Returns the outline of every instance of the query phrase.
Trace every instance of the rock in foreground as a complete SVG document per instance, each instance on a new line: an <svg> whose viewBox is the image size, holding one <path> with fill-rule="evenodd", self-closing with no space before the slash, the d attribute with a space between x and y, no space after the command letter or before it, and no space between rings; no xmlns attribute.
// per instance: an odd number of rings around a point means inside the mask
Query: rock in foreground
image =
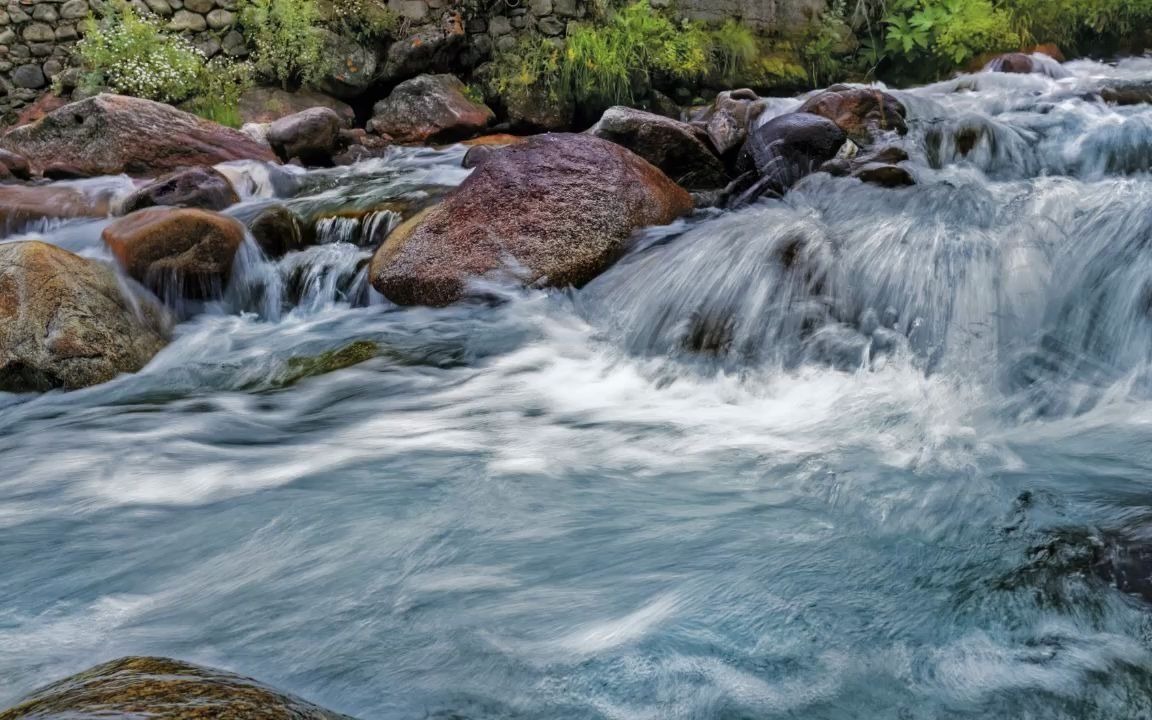
<svg viewBox="0 0 1152 720"><path fill-rule="evenodd" d="M0 147L26 157L35 169L66 166L81 174L92 176L125 173L138 176L159 175L182 167L212 165L226 161L247 159L275 162L276 158L269 148L256 142L242 133L157 102L110 94L103 94L60 107L35 123L11 129L0 140Z"/></svg>
<svg viewBox="0 0 1152 720"><path fill-rule="evenodd" d="M0 244L0 391L19 392L44 391L56 388L75 389L106 382L121 373L139 371L167 343L164 311L145 297L129 298L113 268L40 241Z"/></svg>
<svg viewBox="0 0 1152 720"><path fill-rule="evenodd" d="M170 302L180 298L201 299L217 297L222 293L230 276L234 258L245 238L244 225L232 218L202 209L147 208L116 220L105 228L102 239L129 275Z"/></svg>
<svg viewBox="0 0 1152 720"><path fill-rule="evenodd" d="M549 134L494 152L443 202L394 231L373 257L369 275L375 288L398 304L448 305L461 297L470 278L504 270L526 285L551 286L583 285L609 266L622 251L632 232L643 226L665 224L692 210L692 197L652 165L622 147L589 135Z"/></svg>
<svg viewBox="0 0 1152 720"><path fill-rule="evenodd" d="M144 657L127 657L100 665L37 691L13 708L0 713L0 720L80 720L102 718L150 718L156 720L352 720L346 716L326 710L294 696L279 692L250 679L222 671L164 658Z"/></svg>
<svg viewBox="0 0 1152 720"><path fill-rule="evenodd" d="M44 186L4 185L0 187L0 232L7 234L18 232L39 221L46 220L86 217L96 218L106 216L109 211L109 203L107 198L89 195L74 188L48 185Z"/></svg>

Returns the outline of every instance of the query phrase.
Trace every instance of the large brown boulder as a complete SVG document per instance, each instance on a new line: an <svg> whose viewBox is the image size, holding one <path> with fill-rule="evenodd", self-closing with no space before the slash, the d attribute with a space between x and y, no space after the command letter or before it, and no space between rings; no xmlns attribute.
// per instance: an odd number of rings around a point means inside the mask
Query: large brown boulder
<svg viewBox="0 0 1152 720"><path fill-rule="evenodd" d="M24 155L36 169L65 165L82 174L97 175L125 173L140 176L152 176L189 166L212 165L226 161L248 159L275 162L276 158L268 147L258 143L242 133L158 102L116 95L102 94L58 108L35 123L15 128L0 137L0 147Z"/></svg>
<svg viewBox="0 0 1152 720"><path fill-rule="evenodd" d="M2 185L0 189L0 232L6 235L18 232L33 222L43 219L61 219L85 217L105 217L109 211L108 197L93 196L72 188L51 186Z"/></svg>
<svg viewBox="0 0 1152 720"><path fill-rule="evenodd" d="M691 190L723 187L729 181L719 157L707 146L707 135L687 124L648 112L617 106L607 110L589 133L627 148L654 165L683 187Z"/></svg>
<svg viewBox="0 0 1152 720"><path fill-rule="evenodd" d="M213 168L202 167L178 170L161 177L139 188L123 201L120 211L125 214L149 207L163 206L190 207L212 210L222 210L238 202L240 198L228 179Z"/></svg>
<svg viewBox="0 0 1152 720"><path fill-rule="evenodd" d="M148 208L118 219L107 226L102 236L104 242L127 273L169 302L182 298L201 299L219 296L227 284L235 256L245 238L245 228L240 222L232 218L205 210L177 208Z"/></svg>
<svg viewBox="0 0 1152 720"><path fill-rule="evenodd" d="M462 185L439 204L394 231L374 255L369 274L374 287L395 303L443 306L462 297L470 278L505 271L525 285L554 286L583 285L604 270L620 255L632 233L640 227L667 223L692 210L692 198L650 163L618 145L587 135L548 133L498 151L479 165Z"/></svg>
<svg viewBox="0 0 1152 720"><path fill-rule="evenodd" d="M806 101L796 112L815 114L829 119L842 129L857 145L868 146L885 134L892 132L902 135L907 133L906 110L901 102L893 96L878 89L837 85L815 95Z"/></svg>
<svg viewBox="0 0 1152 720"><path fill-rule="evenodd" d="M415 143L446 141L468 138L481 133L495 118L493 111L485 105L468 97L466 86L454 75L422 75L397 85L389 96L375 105L369 127L372 132L392 137L396 142Z"/></svg>
<svg viewBox="0 0 1152 720"><path fill-rule="evenodd" d="M243 123L271 123L281 118L315 107L326 107L335 111L340 118L343 127L351 127L355 121L355 113L352 107L346 103L323 93L305 88L294 91L286 91L276 87L253 87L243 93L240 99L239 110Z"/></svg>
<svg viewBox="0 0 1152 720"><path fill-rule="evenodd" d="M112 268L96 261L82 258L56 246L37 241L0 243L0 391L17 392L43 391L55 388L74 389L106 382L119 374L140 370L166 343L166 321L163 311L147 297L125 297L126 290Z"/></svg>
<svg viewBox="0 0 1152 720"><path fill-rule="evenodd" d="M333 109L325 107L315 107L279 119L271 123L267 132L266 139L280 158L285 161L297 159L306 165L317 166L330 166L340 140L340 132L343 127L343 120Z"/></svg>
<svg viewBox="0 0 1152 720"><path fill-rule="evenodd" d="M0 712L0 720L77 720L103 718L151 718L155 720L352 720L346 716L325 709L294 696L277 691L251 679L227 672L170 659L155 657L128 657L103 664L40 689L9 710Z"/></svg>

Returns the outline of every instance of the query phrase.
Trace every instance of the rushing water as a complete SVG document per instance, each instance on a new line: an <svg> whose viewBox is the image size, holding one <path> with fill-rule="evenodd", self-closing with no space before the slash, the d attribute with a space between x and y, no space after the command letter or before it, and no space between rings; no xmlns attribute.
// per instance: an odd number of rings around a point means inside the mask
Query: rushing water
<svg viewBox="0 0 1152 720"><path fill-rule="evenodd" d="M983 74L905 93L917 187L891 191L815 175L786 197L730 213L711 212L643 235L619 264L579 292L502 292L504 300L437 309L396 309L366 287L367 238L392 224L389 201L423 202L462 180L461 150L404 152L346 170L307 173L246 165L226 169L246 195L238 216L278 197L303 213L332 212L315 247L272 264L248 247L225 300L187 311L174 340L143 372L80 392L0 397L0 707L40 684L120 654L160 654L237 670L361 718L1147 718L1152 711L1152 613L1087 571L1093 546L1106 536L1146 537L1152 524L1152 107L1107 107L1086 93L1103 77L1152 80L1152 60L1112 66L1073 62L1066 78ZM283 387L287 361L363 339L379 342L382 355L364 364ZM99 220L28 229L72 250L100 258Z"/></svg>

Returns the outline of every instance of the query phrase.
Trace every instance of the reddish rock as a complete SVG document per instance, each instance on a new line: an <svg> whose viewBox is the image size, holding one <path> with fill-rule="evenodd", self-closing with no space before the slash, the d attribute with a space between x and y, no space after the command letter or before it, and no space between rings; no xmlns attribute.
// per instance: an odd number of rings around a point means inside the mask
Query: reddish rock
<svg viewBox="0 0 1152 720"><path fill-rule="evenodd" d="M227 285L235 256L245 238L245 227L235 219L206 210L175 208L148 208L118 219L106 227L101 238L128 274L151 289L167 301L174 301L180 298L200 299L218 296Z"/></svg>
<svg viewBox="0 0 1152 720"><path fill-rule="evenodd" d="M165 313L151 300L143 297L129 298L114 270L106 264L80 257L61 248L38 241L0 243L0 392L35 392L57 388L74 389L106 382L121 373L139 371L166 343L167 323ZM1 713L2 718L21 716Z"/></svg>
<svg viewBox="0 0 1152 720"><path fill-rule="evenodd" d="M375 105L369 127L372 132L389 135L400 143L419 143L458 140L473 136L483 131L495 118L492 109L467 97L465 85L453 75L421 75L398 85L389 96Z"/></svg>
<svg viewBox="0 0 1152 720"><path fill-rule="evenodd" d="M84 217L103 217L109 214L109 205L107 197L94 197L72 188L44 186L2 185L0 189L0 227L6 235L17 232L32 222L42 219L60 219Z"/></svg>
<svg viewBox="0 0 1152 720"><path fill-rule="evenodd" d="M561 287L586 283L609 266L623 250L633 232L642 226L665 224L693 210L692 197L646 161L618 145L588 135L550 134L535 137L498 151L481 164L465 182L438 205L413 218L391 234L373 257L369 273L374 287L395 303L443 306L464 296L469 279L482 275L506 273L525 285Z"/></svg>
<svg viewBox="0 0 1152 720"><path fill-rule="evenodd" d="M45 93L39 97L32 103L22 109L18 115L14 125L19 126L33 123L70 102L70 100L53 93Z"/></svg>
<svg viewBox="0 0 1152 720"><path fill-rule="evenodd" d="M868 146L884 133L893 132L903 135L907 133L906 110L901 102L889 94L877 89L837 85L817 94L806 101L796 112L815 114L831 120L845 132L857 145Z"/></svg>
<svg viewBox="0 0 1152 720"><path fill-rule="evenodd" d="M140 188L123 201L120 211L125 214L149 207L161 206L190 207L212 210L222 210L240 201L239 196L227 178L213 168L202 167L179 170L168 174Z"/></svg>
<svg viewBox="0 0 1152 720"><path fill-rule="evenodd" d="M28 160L19 154L0 149L0 178L14 177L23 180L29 180L31 176L31 169Z"/></svg>
<svg viewBox="0 0 1152 720"><path fill-rule="evenodd" d="M240 98L239 110L243 123L271 123L281 118L316 107L326 107L334 111L340 118L342 127L351 127L355 121L355 113L352 107L346 103L320 92L307 89L287 91L274 87L255 87L246 91Z"/></svg>
<svg viewBox="0 0 1152 720"><path fill-rule="evenodd" d="M1030 55L1018 52L1005 54L996 57L987 63L986 67L989 71L1013 74L1030 74L1036 70L1034 60Z"/></svg>
<svg viewBox="0 0 1152 720"><path fill-rule="evenodd" d="M87 175L126 173L139 176L159 175L182 167L215 164L225 161L247 159L276 162L270 149L240 132L153 101L108 94L102 94L58 108L37 122L9 130L0 140L0 147L27 157L34 169L65 165Z"/></svg>

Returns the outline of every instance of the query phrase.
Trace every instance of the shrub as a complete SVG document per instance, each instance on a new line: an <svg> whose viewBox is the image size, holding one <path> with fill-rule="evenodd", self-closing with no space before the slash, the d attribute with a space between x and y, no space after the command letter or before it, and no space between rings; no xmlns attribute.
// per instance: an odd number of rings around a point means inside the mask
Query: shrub
<svg viewBox="0 0 1152 720"><path fill-rule="evenodd" d="M76 46L85 74L80 84L83 88L107 88L119 93L170 103L184 103L192 111L219 122L239 124L238 107L239 97L250 84L250 66L221 59L207 61L202 52L181 36L166 32L158 18L138 15L127 3L121 2L102 22L90 17L86 24L85 36Z"/></svg>
<svg viewBox="0 0 1152 720"><path fill-rule="evenodd" d="M387 6L385 0L329 0L322 8L321 14L324 20L337 31L355 37L360 43L369 44L387 38L396 36L400 26L399 18Z"/></svg>
<svg viewBox="0 0 1152 720"><path fill-rule="evenodd" d="M279 83L286 89L294 84L315 81L329 68L323 57L323 39L320 13L314 0L245 0L239 19L249 40L254 46L254 62L257 71L266 78Z"/></svg>
<svg viewBox="0 0 1152 720"><path fill-rule="evenodd" d="M1012 29L1013 21L1010 13L992 4L991 0L897 0L890 5L890 14L884 18L885 32L885 51L889 58L909 64L929 62L936 68L951 69L983 53L1016 49L1020 44L1020 35Z"/></svg>
<svg viewBox="0 0 1152 720"><path fill-rule="evenodd" d="M734 20L729 20L709 33L711 44L712 62L722 78L726 80L735 80L747 74L753 67L760 54L759 42L754 32L746 26Z"/></svg>

